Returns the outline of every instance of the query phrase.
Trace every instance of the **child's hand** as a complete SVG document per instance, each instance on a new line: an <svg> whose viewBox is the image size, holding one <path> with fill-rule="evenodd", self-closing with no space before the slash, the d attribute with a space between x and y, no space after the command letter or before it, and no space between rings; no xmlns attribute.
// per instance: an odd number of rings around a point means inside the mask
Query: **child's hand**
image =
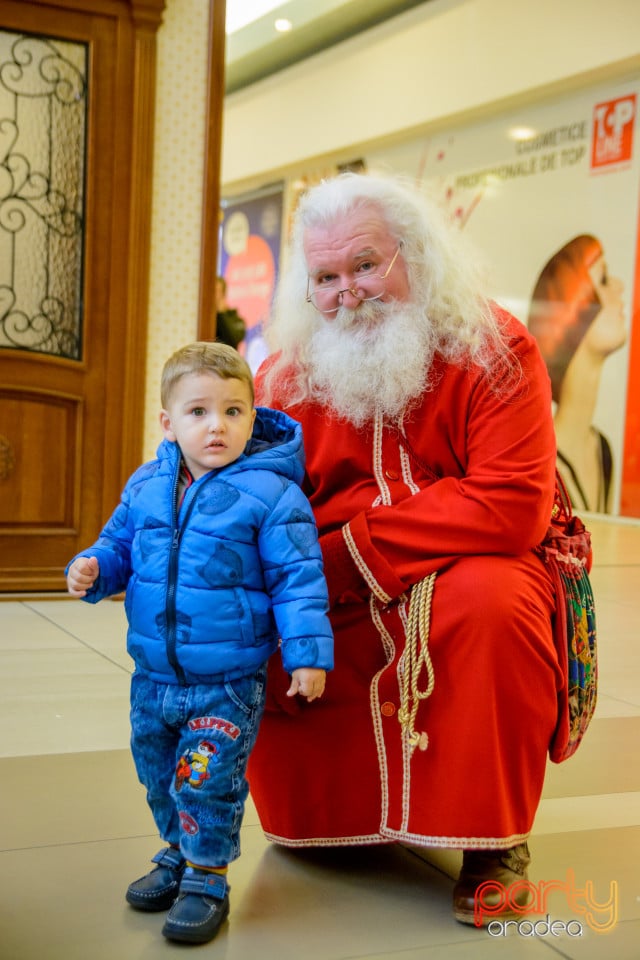
<svg viewBox="0 0 640 960"><path fill-rule="evenodd" d="M69 594L74 597L79 598L86 596L88 590L92 587L99 575L99 565L96 557L81 557L74 561L67 573L67 586Z"/></svg>
<svg viewBox="0 0 640 960"><path fill-rule="evenodd" d="M299 694L306 697L309 703L324 693L326 674L325 670L314 668L299 668L293 671L290 688L287 692L287 696L291 697Z"/></svg>

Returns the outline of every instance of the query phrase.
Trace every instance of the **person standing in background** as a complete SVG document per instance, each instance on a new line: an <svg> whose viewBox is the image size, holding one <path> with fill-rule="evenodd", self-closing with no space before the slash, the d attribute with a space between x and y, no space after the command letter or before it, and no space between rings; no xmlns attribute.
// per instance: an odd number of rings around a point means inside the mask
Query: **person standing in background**
<svg viewBox="0 0 640 960"><path fill-rule="evenodd" d="M236 308L230 307L226 300L227 285L223 276L216 276L216 295L215 299L216 309L216 340L237 349L246 336L246 324L244 320L239 314Z"/></svg>

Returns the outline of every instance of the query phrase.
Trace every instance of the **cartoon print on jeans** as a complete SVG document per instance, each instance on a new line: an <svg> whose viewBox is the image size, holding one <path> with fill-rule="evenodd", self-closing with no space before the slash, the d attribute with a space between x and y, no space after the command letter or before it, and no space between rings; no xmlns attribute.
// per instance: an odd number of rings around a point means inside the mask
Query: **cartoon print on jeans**
<svg viewBox="0 0 640 960"><path fill-rule="evenodd" d="M222 544L218 544L206 564L196 570L208 584L219 586L221 582L234 584L243 582L243 564L240 555L234 550Z"/></svg>
<svg viewBox="0 0 640 960"><path fill-rule="evenodd" d="M241 732L240 728L235 724L228 720L213 716L206 716L189 719L188 724L190 730L197 731L208 729L214 729L221 732L233 740L237 739Z"/></svg>
<svg viewBox="0 0 640 960"><path fill-rule="evenodd" d="M225 484L218 484L218 485L207 487L201 494L197 504L197 508L200 513L210 516L218 515L230 509L237 501L240 497L239 491Z"/></svg>
<svg viewBox="0 0 640 960"><path fill-rule="evenodd" d="M179 811L179 817L182 829L187 834L192 836L195 835L199 832L199 826L193 817L184 811Z"/></svg>
<svg viewBox="0 0 640 960"><path fill-rule="evenodd" d="M208 769L210 763L219 763L218 746L210 741L202 740L196 750L188 749L183 753L177 764L174 788L179 792L186 783L196 789L201 789L210 776Z"/></svg>
<svg viewBox="0 0 640 960"><path fill-rule="evenodd" d="M316 537L315 530L311 516L300 509L296 509L290 515L287 521L286 528L286 534L290 541L299 551L305 557L310 556L310 549L316 541Z"/></svg>

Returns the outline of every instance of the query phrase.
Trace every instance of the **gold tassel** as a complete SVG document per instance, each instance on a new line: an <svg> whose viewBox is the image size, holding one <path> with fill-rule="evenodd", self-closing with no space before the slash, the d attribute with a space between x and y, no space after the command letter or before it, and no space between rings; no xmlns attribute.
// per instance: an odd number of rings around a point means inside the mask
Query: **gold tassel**
<svg viewBox="0 0 640 960"><path fill-rule="evenodd" d="M420 701L426 700L432 693L435 681L434 673L428 647L432 597L437 573L433 573L413 586L410 599L407 628L407 638L402 668L401 704L398 717L402 730L413 750L416 746L423 751L428 748L428 736L426 732L415 731L415 722ZM424 689L419 688L420 675L423 668L426 673L426 685Z"/></svg>

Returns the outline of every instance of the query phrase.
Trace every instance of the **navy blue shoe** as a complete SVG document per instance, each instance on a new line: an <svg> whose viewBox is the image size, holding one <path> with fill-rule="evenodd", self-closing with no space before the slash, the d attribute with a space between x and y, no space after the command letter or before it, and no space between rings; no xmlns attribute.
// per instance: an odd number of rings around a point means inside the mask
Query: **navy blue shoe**
<svg viewBox="0 0 640 960"><path fill-rule="evenodd" d="M127 890L126 899L135 909L151 912L155 912L169 909L178 895L179 888L186 863L179 850L171 847L167 847L158 852L151 861L158 865L146 875L131 883Z"/></svg>
<svg viewBox="0 0 640 960"><path fill-rule="evenodd" d="M223 875L187 867L181 880L178 897L170 910L161 933L169 940L191 943L203 943L211 941L229 914L229 885Z"/></svg>

